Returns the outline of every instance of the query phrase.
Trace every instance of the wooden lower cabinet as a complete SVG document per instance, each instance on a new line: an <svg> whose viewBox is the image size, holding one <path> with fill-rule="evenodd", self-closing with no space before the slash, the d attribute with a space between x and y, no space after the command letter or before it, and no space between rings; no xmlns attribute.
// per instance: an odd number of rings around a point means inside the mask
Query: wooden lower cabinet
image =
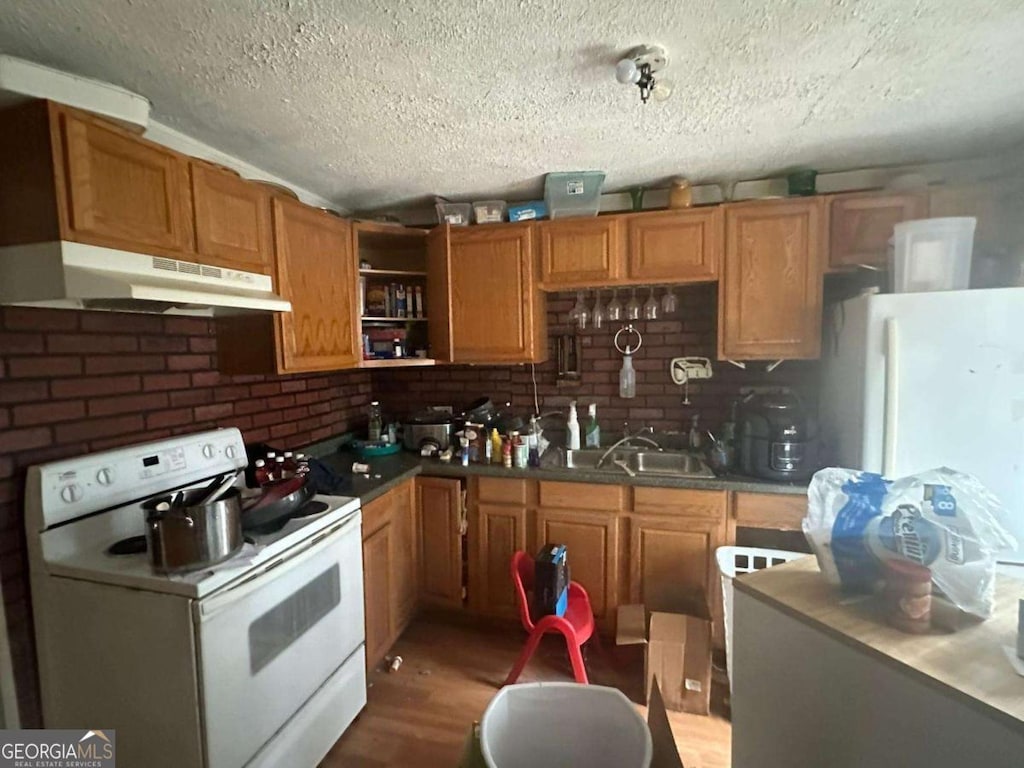
<svg viewBox="0 0 1024 768"><path fill-rule="evenodd" d="M715 550L724 543L724 521L669 515L633 515L630 521L630 601L644 603L648 608L656 610L676 610L695 594L704 593L714 614L716 606L710 605L713 596L718 594L715 584L717 569L715 562Z"/></svg>
<svg viewBox="0 0 1024 768"><path fill-rule="evenodd" d="M417 526L419 535L420 597L424 602L448 608L461 608L463 603L462 576L462 483L459 479L420 477L416 479Z"/></svg>
<svg viewBox="0 0 1024 768"><path fill-rule="evenodd" d="M393 629L391 607L391 584L392 548L391 523L388 522L363 539L364 600L366 643L366 662L368 668L372 668L382 659L392 642Z"/></svg>
<svg viewBox="0 0 1024 768"><path fill-rule="evenodd" d="M416 613L418 594L418 552L415 508L413 504L413 481L408 481L363 506L363 548L364 600L367 667L375 666L399 637Z"/></svg>
<svg viewBox="0 0 1024 768"><path fill-rule="evenodd" d="M616 610L619 602L620 566L620 514L616 512L541 507L537 510L536 531L537 548L550 541L567 545L572 580L580 583L588 592L598 625L606 631L614 631Z"/></svg>
<svg viewBox="0 0 1024 768"><path fill-rule="evenodd" d="M527 550L527 508L520 506L510 506L479 503L470 521L471 554L469 599L472 610L483 614L513 618L518 616L517 601L510 574L510 564L512 556L516 551Z"/></svg>

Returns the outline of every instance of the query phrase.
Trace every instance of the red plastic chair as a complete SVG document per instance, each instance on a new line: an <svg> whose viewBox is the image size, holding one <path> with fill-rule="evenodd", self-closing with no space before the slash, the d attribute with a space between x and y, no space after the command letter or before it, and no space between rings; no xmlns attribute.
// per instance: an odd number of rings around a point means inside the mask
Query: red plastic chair
<svg viewBox="0 0 1024 768"><path fill-rule="evenodd" d="M582 586L575 582L571 582L568 589L567 606L564 616L546 615L535 624L530 616L528 594L532 590L534 581L534 559L525 551L517 551L512 557L510 570L516 593L521 621L529 636L519 657L504 683L508 685L515 683L537 648L542 636L547 633L560 633L564 636L576 683L589 684L581 648L592 636L594 629L594 617L588 594Z"/></svg>

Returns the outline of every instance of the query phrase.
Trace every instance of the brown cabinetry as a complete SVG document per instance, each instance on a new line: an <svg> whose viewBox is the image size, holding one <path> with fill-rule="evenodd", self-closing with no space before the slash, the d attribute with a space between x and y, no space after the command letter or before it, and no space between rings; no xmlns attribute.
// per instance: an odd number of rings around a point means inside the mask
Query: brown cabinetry
<svg viewBox="0 0 1024 768"><path fill-rule="evenodd" d="M508 363L541 362L547 358L546 315L543 296L537 287L533 223L489 227L461 228L444 225L432 231L428 243L428 280L427 303L431 318L429 329L432 355L436 360L457 363Z"/></svg>
<svg viewBox="0 0 1024 768"><path fill-rule="evenodd" d="M474 544L471 556L469 599L472 609L485 614L512 617L518 615L517 601L510 574L510 564L512 556L516 551L527 550L527 508L520 506L479 503L471 519L470 530L470 539Z"/></svg>
<svg viewBox="0 0 1024 768"><path fill-rule="evenodd" d="M626 276L629 282L660 283L683 283L713 280L717 278L723 238L723 216L721 207L631 215L626 220L628 246L627 251Z"/></svg>
<svg viewBox="0 0 1024 768"><path fill-rule="evenodd" d="M367 667L375 666L399 637L413 617L417 606L417 572L416 519L412 496L413 481L408 481L363 506L363 548L364 600Z"/></svg>
<svg viewBox="0 0 1024 768"><path fill-rule="evenodd" d="M275 197L272 202L275 249L275 284L280 295L292 303L292 311L273 316L247 315L219 318L217 324L220 367L224 373L289 373L357 367L362 357L358 336L356 267L352 252L349 222L289 199Z"/></svg>
<svg viewBox="0 0 1024 768"><path fill-rule="evenodd" d="M820 354L822 299L822 253L824 229L823 200L805 199L726 205L726 241L722 280L719 290L718 356L721 360L817 358Z"/></svg>
<svg viewBox="0 0 1024 768"><path fill-rule="evenodd" d="M615 283L621 276L621 262L623 231L622 216L565 219L543 222L537 225L540 241L541 281L546 290L556 290L564 288L582 288Z"/></svg>
<svg viewBox="0 0 1024 768"><path fill-rule="evenodd" d="M418 477L415 483L420 548L419 552L420 574L420 596L426 602L444 607L461 608L463 600L462 587L462 483L456 479Z"/></svg>
<svg viewBox="0 0 1024 768"><path fill-rule="evenodd" d="M265 274L273 274L273 251L270 192L262 185L245 181L233 172L198 161L191 161L190 166L195 221L196 249L203 264Z"/></svg>
<svg viewBox="0 0 1024 768"><path fill-rule="evenodd" d="M567 545L572 579L578 582L587 590L597 622L604 629L613 631L615 626L615 613L620 600L619 592L620 578L620 515L616 512L590 510L585 508L565 509L541 506L536 513L536 541L538 547L549 542Z"/></svg>
<svg viewBox="0 0 1024 768"><path fill-rule="evenodd" d="M872 267L887 267L888 240L893 236L894 225L900 222L927 217L928 203L925 194L894 194L858 193L838 195L828 198L830 239L829 246L829 266L834 269L864 265Z"/></svg>

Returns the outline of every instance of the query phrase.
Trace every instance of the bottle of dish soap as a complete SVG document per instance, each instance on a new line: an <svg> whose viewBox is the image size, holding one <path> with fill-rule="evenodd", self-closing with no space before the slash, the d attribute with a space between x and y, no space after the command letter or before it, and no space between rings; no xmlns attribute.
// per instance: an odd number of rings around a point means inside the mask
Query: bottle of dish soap
<svg viewBox="0 0 1024 768"><path fill-rule="evenodd" d="M699 414L694 414L691 418L691 425L688 436L689 448L693 451L699 451L703 448L704 437L699 427Z"/></svg>
<svg viewBox="0 0 1024 768"><path fill-rule="evenodd" d="M578 419L576 401L571 401L569 409L569 414L567 420L567 448L571 450L579 450L581 446L580 425Z"/></svg>
<svg viewBox="0 0 1024 768"><path fill-rule="evenodd" d="M588 407L588 422L585 429L585 444L587 448L600 448L600 429L597 421L596 410L596 403L591 403Z"/></svg>

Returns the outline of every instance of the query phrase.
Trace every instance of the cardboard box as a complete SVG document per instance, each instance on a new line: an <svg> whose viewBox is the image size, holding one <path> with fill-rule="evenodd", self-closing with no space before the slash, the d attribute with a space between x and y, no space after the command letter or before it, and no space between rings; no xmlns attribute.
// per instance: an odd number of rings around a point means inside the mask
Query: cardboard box
<svg viewBox="0 0 1024 768"><path fill-rule="evenodd" d="M695 596L682 604L679 611L648 611L643 604L622 605L618 609L616 642L620 645L645 644L644 660L645 695L649 703L655 683L659 686L666 709L706 715L710 710L712 624L704 597Z"/></svg>

